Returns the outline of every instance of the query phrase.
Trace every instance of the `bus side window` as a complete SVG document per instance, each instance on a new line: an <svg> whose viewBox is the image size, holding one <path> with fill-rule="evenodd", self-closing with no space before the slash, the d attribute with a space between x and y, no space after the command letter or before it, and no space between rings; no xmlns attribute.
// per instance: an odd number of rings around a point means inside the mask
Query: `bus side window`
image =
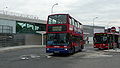
<svg viewBox="0 0 120 68"><path fill-rule="evenodd" d="M77 27L77 22L75 20L75 27Z"/></svg>
<svg viewBox="0 0 120 68"><path fill-rule="evenodd" d="M77 26L79 29L79 23L77 21Z"/></svg>
<svg viewBox="0 0 120 68"><path fill-rule="evenodd" d="M72 23L75 27L75 22L73 18L72 19Z"/></svg>
<svg viewBox="0 0 120 68"><path fill-rule="evenodd" d="M49 24L52 24L52 20L53 19L49 18Z"/></svg>
<svg viewBox="0 0 120 68"><path fill-rule="evenodd" d="M69 22L72 26L73 25L72 20L69 16Z"/></svg>
<svg viewBox="0 0 120 68"><path fill-rule="evenodd" d="M79 27L79 21L78 23L78 29Z"/></svg>

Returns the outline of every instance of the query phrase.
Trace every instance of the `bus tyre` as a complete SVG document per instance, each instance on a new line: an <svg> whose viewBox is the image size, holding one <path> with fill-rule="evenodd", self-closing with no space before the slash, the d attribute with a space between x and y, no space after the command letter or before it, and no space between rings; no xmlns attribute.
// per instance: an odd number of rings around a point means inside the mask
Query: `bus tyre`
<svg viewBox="0 0 120 68"><path fill-rule="evenodd" d="M103 48L98 48L99 50L103 50Z"/></svg>
<svg viewBox="0 0 120 68"><path fill-rule="evenodd" d="M81 52L82 50L82 46L79 46L79 48L78 52Z"/></svg>
<svg viewBox="0 0 120 68"><path fill-rule="evenodd" d="M82 52L82 48L81 49L80 47L79 52Z"/></svg>
<svg viewBox="0 0 120 68"><path fill-rule="evenodd" d="M53 53L53 55L58 55L60 53Z"/></svg>
<svg viewBox="0 0 120 68"><path fill-rule="evenodd" d="M84 45L81 45L81 49L84 49Z"/></svg>
<svg viewBox="0 0 120 68"><path fill-rule="evenodd" d="M71 50L71 54L74 54L75 52L75 47L72 47Z"/></svg>

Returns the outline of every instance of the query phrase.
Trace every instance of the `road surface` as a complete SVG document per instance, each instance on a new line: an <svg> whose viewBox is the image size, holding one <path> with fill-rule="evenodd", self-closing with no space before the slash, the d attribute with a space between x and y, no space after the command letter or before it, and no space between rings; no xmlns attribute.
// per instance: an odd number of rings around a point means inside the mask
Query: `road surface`
<svg viewBox="0 0 120 68"><path fill-rule="evenodd" d="M120 68L120 53L118 52L112 52L106 51L100 50L102 51L93 48L89 45L86 45L85 50L84 48L83 52L78 52L72 55L60 55L46 54L45 52L45 48L31 48L15 50L8 51L2 52L0 52L0 68Z"/></svg>

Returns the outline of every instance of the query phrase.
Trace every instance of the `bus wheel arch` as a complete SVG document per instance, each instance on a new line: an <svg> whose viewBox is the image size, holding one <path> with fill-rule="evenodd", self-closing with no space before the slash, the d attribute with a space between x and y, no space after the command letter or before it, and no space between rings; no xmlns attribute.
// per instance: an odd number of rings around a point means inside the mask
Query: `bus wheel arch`
<svg viewBox="0 0 120 68"><path fill-rule="evenodd" d="M84 45L81 45L81 49L84 49Z"/></svg>
<svg viewBox="0 0 120 68"><path fill-rule="evenodd" d="M72 47L71 50L71 54L74 54L75 52L75 47Z"/></svg>

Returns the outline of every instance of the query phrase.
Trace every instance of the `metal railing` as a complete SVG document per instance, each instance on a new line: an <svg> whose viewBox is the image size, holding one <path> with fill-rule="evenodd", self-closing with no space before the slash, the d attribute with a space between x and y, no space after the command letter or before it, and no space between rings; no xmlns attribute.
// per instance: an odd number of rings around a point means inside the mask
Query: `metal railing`
<svg viewBox="0 0 120 68"><path fill-rule="evenodd" d="M29 15L17 13L8 11L2 10L0 10L0 14L7 15L20 17L32 19L40 20L39 17L33 15Z"/></svg>

